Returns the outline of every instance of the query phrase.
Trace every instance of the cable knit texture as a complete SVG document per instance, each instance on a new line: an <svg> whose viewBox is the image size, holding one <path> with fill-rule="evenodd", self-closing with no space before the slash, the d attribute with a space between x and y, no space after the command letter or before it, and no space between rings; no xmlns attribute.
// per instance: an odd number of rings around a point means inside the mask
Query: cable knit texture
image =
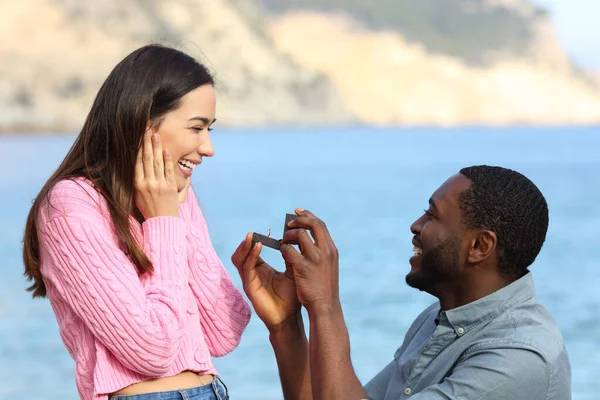
<svg viewBox="0 0 600 400"><path fill-rule="evenodd" d="M41 250L41 268L51 304L56 315L62 339L75 362L76 385L82 400L106 400L109 394L134 383L153 378L172 376L188 369L203 374L217 374L210 356L222 356L232 351L239 343L243 332L250 320L251 311L241 292L236 288L212 246L205 221L192 189L188 191L186 202L180 206L180 217L154 217L140 224L133 218L129 219L134 235L153 264L155 272L139 276L134 264L122 250L112 224L106 201L86 179L63 180L54 187L41 209L38 225Z"/></svg>

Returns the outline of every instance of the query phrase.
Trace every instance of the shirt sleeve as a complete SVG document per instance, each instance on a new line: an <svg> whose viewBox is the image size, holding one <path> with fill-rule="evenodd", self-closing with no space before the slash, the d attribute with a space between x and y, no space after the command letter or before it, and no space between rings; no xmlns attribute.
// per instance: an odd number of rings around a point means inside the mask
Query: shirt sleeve
<svg viewBox="0 0 600 400"><path fill-rule="evenodd" d="M365 390L370 400L384 400L388 385L391 379L392 374L395 369L397 361L393 360L364 386L364 390Z"/></svg>
<svg viewBox="0 0 600 400"><path fill-rule="evenodd" d="M42 260L42 272L45 282L50 284L65 305L71 308L96 338L101 343L126 367L143 375L157 377L167 373L178 353L183 335L183 316L185 312L184 288L187 283L187 259L185 251L185 238L186 230L184 221L176 217L156 217L143 222L143 250L153 264L154 272L145 279L140 279L135 266L121 249L99 208L83 205L85 201L58 200L58 207L50 206L49 218L42 218L38 227Z"/></svg>
<svg viewBox="0 0 600 400"><path fill-rule="evenodd" d="M393 360L379 373L363 387L369 396L369 399L377 400L384 399L389 384L397 364L398 358L406 348L406 347L414 338L426 321L432 320L439 310L439 303L435 302L420 313L415 319L409 328L405 336L403 343L399 349L397 349Z"/></svg>
<svg viewBox="0 0 600 400"><path fill-rule="evenodd" d="M202 327L210 354L215 357L223 356L234 350L240 342L243 333L251 318L251 309L240 290L235 287L230 276L215 251L209 236L207 225L192 189L190 187L186 204L189 214L187 248L190 272L190 286L196 300L200 314Z"/></svg>

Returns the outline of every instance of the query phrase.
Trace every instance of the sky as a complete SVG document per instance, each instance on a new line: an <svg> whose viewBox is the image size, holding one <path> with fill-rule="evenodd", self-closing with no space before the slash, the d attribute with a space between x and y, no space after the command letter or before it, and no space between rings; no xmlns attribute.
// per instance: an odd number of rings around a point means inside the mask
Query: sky
<svg viewBox="0 0 600 400"><path fill-rule="evenodd" d="M561 43L571 57L578 65L600 71L600 0L533 0L537 3L550 10L556 31L558 37Z"/></svg>

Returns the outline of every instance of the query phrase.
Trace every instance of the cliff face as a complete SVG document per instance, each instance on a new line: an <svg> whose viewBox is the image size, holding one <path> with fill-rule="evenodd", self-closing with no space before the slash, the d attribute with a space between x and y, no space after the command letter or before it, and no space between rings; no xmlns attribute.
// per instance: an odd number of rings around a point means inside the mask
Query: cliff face
<svg viewBox="0 0 600 400"><path fill-rule="evenodd" d="M472 65L483 65L502 55L523 56L529 53L531 45L536 40L536 26L539 21L546 19L546 11L536 6L528 0L379 0L375 2L363 0L298 0L292 1L268 0L254 0L268 15L278 15L299 11L311 11L338 14L342 14L360 23L363 28L370 31L393 31L401 35L406 41L419 44L429 53L442 54L457 58Z"/></svg>
<svg viewBox="0 0 600 400"><path fill-rule="evenodd" d="M460 124L562 124L597 123L600 119L600 92L594 81L573 68L555 39L551 26L546 19L541 18L531 27L532 37L526 52L518 55L505 51L489 51L486 64L472 64L455 56L430 52L422 45L409 42L395 30L375 31L367 29L358 21L343 14L306 11L295 11L273 16L269 33L280 51L288 53L299 64L313 71L326 73L354 113L363 121L380 125L411 124L455 125Z"/></svg>
<svg viewBox="0 0 600 400"><path fill-rule="evenodd" d="M351 122L355 120L327 78L318 73L305 70L277 51L265 33L265 21L251 2L242 1L212 0L208 2L197 0L174 0L167 2L155 0L84 2L77 0L0 0L0 100L0 131L74 131L80 127L102 82L120 59L139 46L152 42L174 45L207 64L215 74L218 82L218 114L220 124L249 126L263 124Z"/></svg>
<svg viewBox="0 0 600 400"><path fill-rule="evenodd" d="M89 2L77 0L0 0L0 131L76 131L82 124L100 85L117 62L134 49L151 42L175 45L208 65L217 77L219 125L250 126L269 124L343 124L358 122L383 125L426 124L434 125L530 123L541 124L600 123L600 93L597 79L574 68L556 39L546 14L526 0L445 0L441 8L439 0L299 0L292 2L273 0L142 0Z"/></svg>

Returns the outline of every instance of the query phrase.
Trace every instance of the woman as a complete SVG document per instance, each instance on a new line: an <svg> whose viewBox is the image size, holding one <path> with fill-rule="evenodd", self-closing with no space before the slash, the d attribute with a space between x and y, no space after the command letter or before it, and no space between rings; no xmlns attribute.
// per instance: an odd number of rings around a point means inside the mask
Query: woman
<svg viewBox="0 0 600 400"><path fill-rule="evenodd" d="M177 50L157 45L149 45L134 51L116 66L102 86L80 133L67 156L39 193L28 216L24 240L24 264L34 297L48 297L56 315L62 339L75 362L76 385L83 400L126 397L130 400L170 399L219 400L228 398L225 387L218 377L210 358L226 355L237 346L251 315L249 306L235 287L211 245L206 224L190 184L192 171L215 153L208 134L215 119L215 95L211 73L191 57Z"/></svg>

